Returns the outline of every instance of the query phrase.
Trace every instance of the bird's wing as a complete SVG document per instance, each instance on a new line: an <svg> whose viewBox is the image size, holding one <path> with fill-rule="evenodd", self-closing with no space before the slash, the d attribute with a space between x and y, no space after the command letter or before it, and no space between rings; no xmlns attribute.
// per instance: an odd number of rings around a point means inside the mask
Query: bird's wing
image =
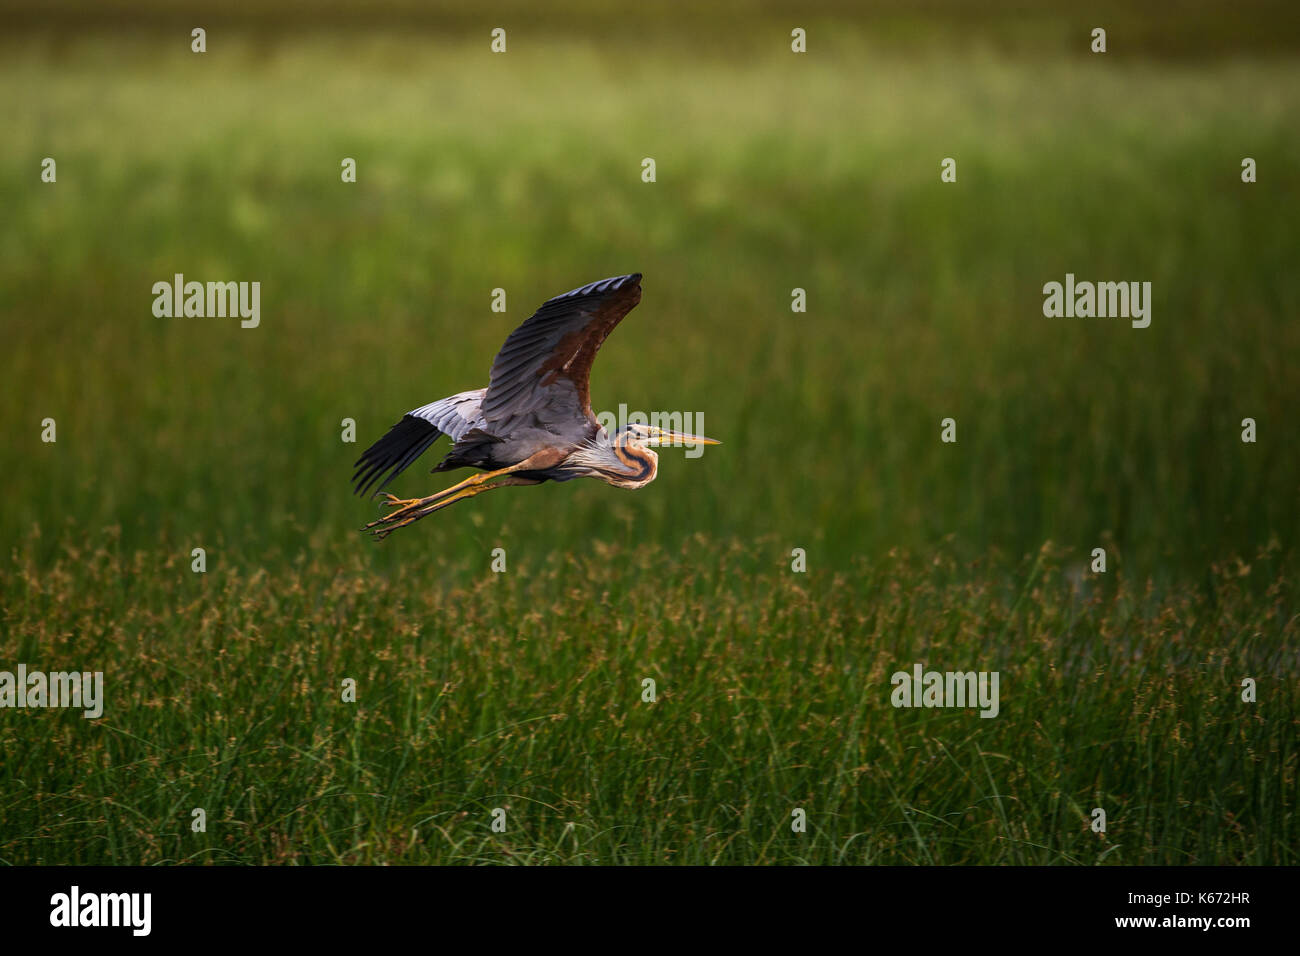
<svg viewBox="0 0 1300 956"><path fill-rule="evenodd" d="M446 434L456 441L468 433L479 418L479 409L486 389L479 388L447 397L408 412L380 439L367 449L356 463L356 471L353 478L356 494L365 494L375 482L383 480L375 490L380 491L394 478L421 455L440 435Z"/></svg>
<svg viewBox="0 0 1300 956"><path fill-rule="evenodd" d="M509 435L514 421L546 408L546 414L539 416L544 422L586 422L593 419L589 390L589 375L598 348L623 317L641 300L640 273L600 280L549 300L509 336L494 360L482 406L487 431L499 435Z"/></svg>

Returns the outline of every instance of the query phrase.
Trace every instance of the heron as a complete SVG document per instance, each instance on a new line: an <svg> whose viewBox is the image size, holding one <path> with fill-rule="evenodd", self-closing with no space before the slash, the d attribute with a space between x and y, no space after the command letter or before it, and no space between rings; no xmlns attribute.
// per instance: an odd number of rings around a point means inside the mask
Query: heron
<svg viewBox="0 0 1300 956"><path fill-rule="evenodd" d="M640 423L623 424L610 433L591 411L589 376L596 353L610 332L641 300L641 273L599 280L550 299L508 337L492 363L487 387L463 391L411 410L359 457L353 478L356 494L365 495L377 481L376 496L444 433L453 443L431 474L469 466L481 472L427 497L404 499L385 492L389 513L362 528L378 539L463 500L503 487L566 481L583 477L595 478L619 488L640 489L657 477L658 457L652 448L669 445L717 445L717 440Z"/></svg>

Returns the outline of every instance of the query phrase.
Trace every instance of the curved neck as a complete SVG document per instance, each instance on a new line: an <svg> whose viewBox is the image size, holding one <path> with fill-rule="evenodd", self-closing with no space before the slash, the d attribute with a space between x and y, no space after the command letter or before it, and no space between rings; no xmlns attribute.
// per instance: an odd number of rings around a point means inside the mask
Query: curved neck
<svg viewBox="0 0 1300 956"><path fill-rule="evenodd" d="M566 459L565 466L574 478L580 475L597 478L617 487L636 489L654 480L657 474L658 457L654 451L631 443L629 434L623 433L611 437L602 432L593 442L576 450Z"/></svg>
<svg viewBox="0 0 1300 956"><path fill-rule="evenodd" d="M614 455L626 470L627 474L618 476L618 480L610 479L611 483L629 487L638 487L653 480L657 473L657 455L652 450L632 444L626 432L618 436L612 447Z"/></svg>

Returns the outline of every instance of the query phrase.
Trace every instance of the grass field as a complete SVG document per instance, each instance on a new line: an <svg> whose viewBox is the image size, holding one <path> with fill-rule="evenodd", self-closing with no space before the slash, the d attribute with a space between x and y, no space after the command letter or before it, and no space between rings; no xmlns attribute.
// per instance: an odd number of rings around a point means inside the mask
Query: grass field
<svg viewBox="0 0 1300 956"><path fill-rule="evenodd" d="M0 863L673 862L698 863L1296 863L1299 457L1295 448L1300 65L1288 51L1163 56L1060 48L1004 50L981 41L899 50L833 17L801 56L789 53L789 28L686 38L515 32L503 57L466 31L210 35L204 56L166 32L22 33L0 40L0 324L3 334L0 668L104 670L106 714L0 709ZM645 273L643 301L602 350L591 389L597 409L686 410L722 445L693 460L665 449L657 482L634 494L587 482L514 489L449 510L375 545L356 532L378 509L349 495L350 463L407 408L480 384L504 335L551 294L629 270ZM891 673L926 667L1001 672L1001 714L890 707ZM151 285L180 271L193 280L260 280L262 321L154 318ZM1043 283L1078 278L1153 282L1152 323L1043 317ZM394 483L400 494L434 491L433 454ZM358 183L340 183L341 158L357 159ZM1094 547L1107 549L1106 574L1086 571ZM942 158L957 159L957 183L940 183ZM1240 182L1244 156L1258 161L1259 182ZM793 288L807 289L808 313L790 312ZM957 443L940 442L942 418L957 420ZM358 681L357 704L339 701L344 678ZM39 181L45 156L57 159L57 183ZM790 832L793 808L807 809L807 833ZM507 289L508 313L489 310L495 287ZM791 549L807 550L808 573L791 571ZM1258 702L1241 702L1244 677L1258 680ZM342 419L356 419L357 444L340 440ZM207 572L191 572L191 549L206 549ZM1244 417L1256 419L1258 442L1240 441ZM656 159L657 182L641 182L642 158ZM506 833L490 830L492 809L507 809ZM1094 807L1106 809L1106 833L1089 830Z"/></svg>

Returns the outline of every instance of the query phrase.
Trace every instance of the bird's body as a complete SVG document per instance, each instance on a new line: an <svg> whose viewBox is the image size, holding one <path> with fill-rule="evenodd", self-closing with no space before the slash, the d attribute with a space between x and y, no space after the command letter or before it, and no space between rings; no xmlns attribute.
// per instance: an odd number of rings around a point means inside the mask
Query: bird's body
<svg viewBox="0 0 1300 956"><path fill-rule="evenodd" d="M470 466L484 472L428 498L406 500L387 495L392 512L365 528L380 537L453 503L497 487L593 477L619 487L635 489L655 480L658 459L650 446L671 443L717 444L711 439L674 433L648 425L625 425L610 435L594 416L590 405L589 374L596 353L606 336L641 299L640 273L598 281L550 300L509 336L493 362L488 386L451 395L410 411L361 456L354 477L357 493L364 493L380 480L379 491L445 433L454 443L434 472Z"/></svg>
<svg viewBox="0 0 1300 956"><path fill-rule="evenodd" d="M432 471L439 472L467 466L488 470L509 467L541 453L570 446L569 454L555 466L528 472L516 472L518 476L561 482L599 472L609 483L624 487L639 487L651 481L657 473L657 455L648 448L639 448L628 442L617 442L620 437L635 438L635 433L628 430L609 437L594 419L584 428L582 440L557 443L554 434L541 427L526 428L508 438L494 438L481 410L486 387L456 394L413 410L408 416L433 424L432 429L417 425L406 428L412 442L432 442L440 433L448 436L455 442L445 457ZM604 445L621 454L620 462L625 470L610 469L609 462L591 450ZM407 435L396 436L404 443Z"/></svg>

